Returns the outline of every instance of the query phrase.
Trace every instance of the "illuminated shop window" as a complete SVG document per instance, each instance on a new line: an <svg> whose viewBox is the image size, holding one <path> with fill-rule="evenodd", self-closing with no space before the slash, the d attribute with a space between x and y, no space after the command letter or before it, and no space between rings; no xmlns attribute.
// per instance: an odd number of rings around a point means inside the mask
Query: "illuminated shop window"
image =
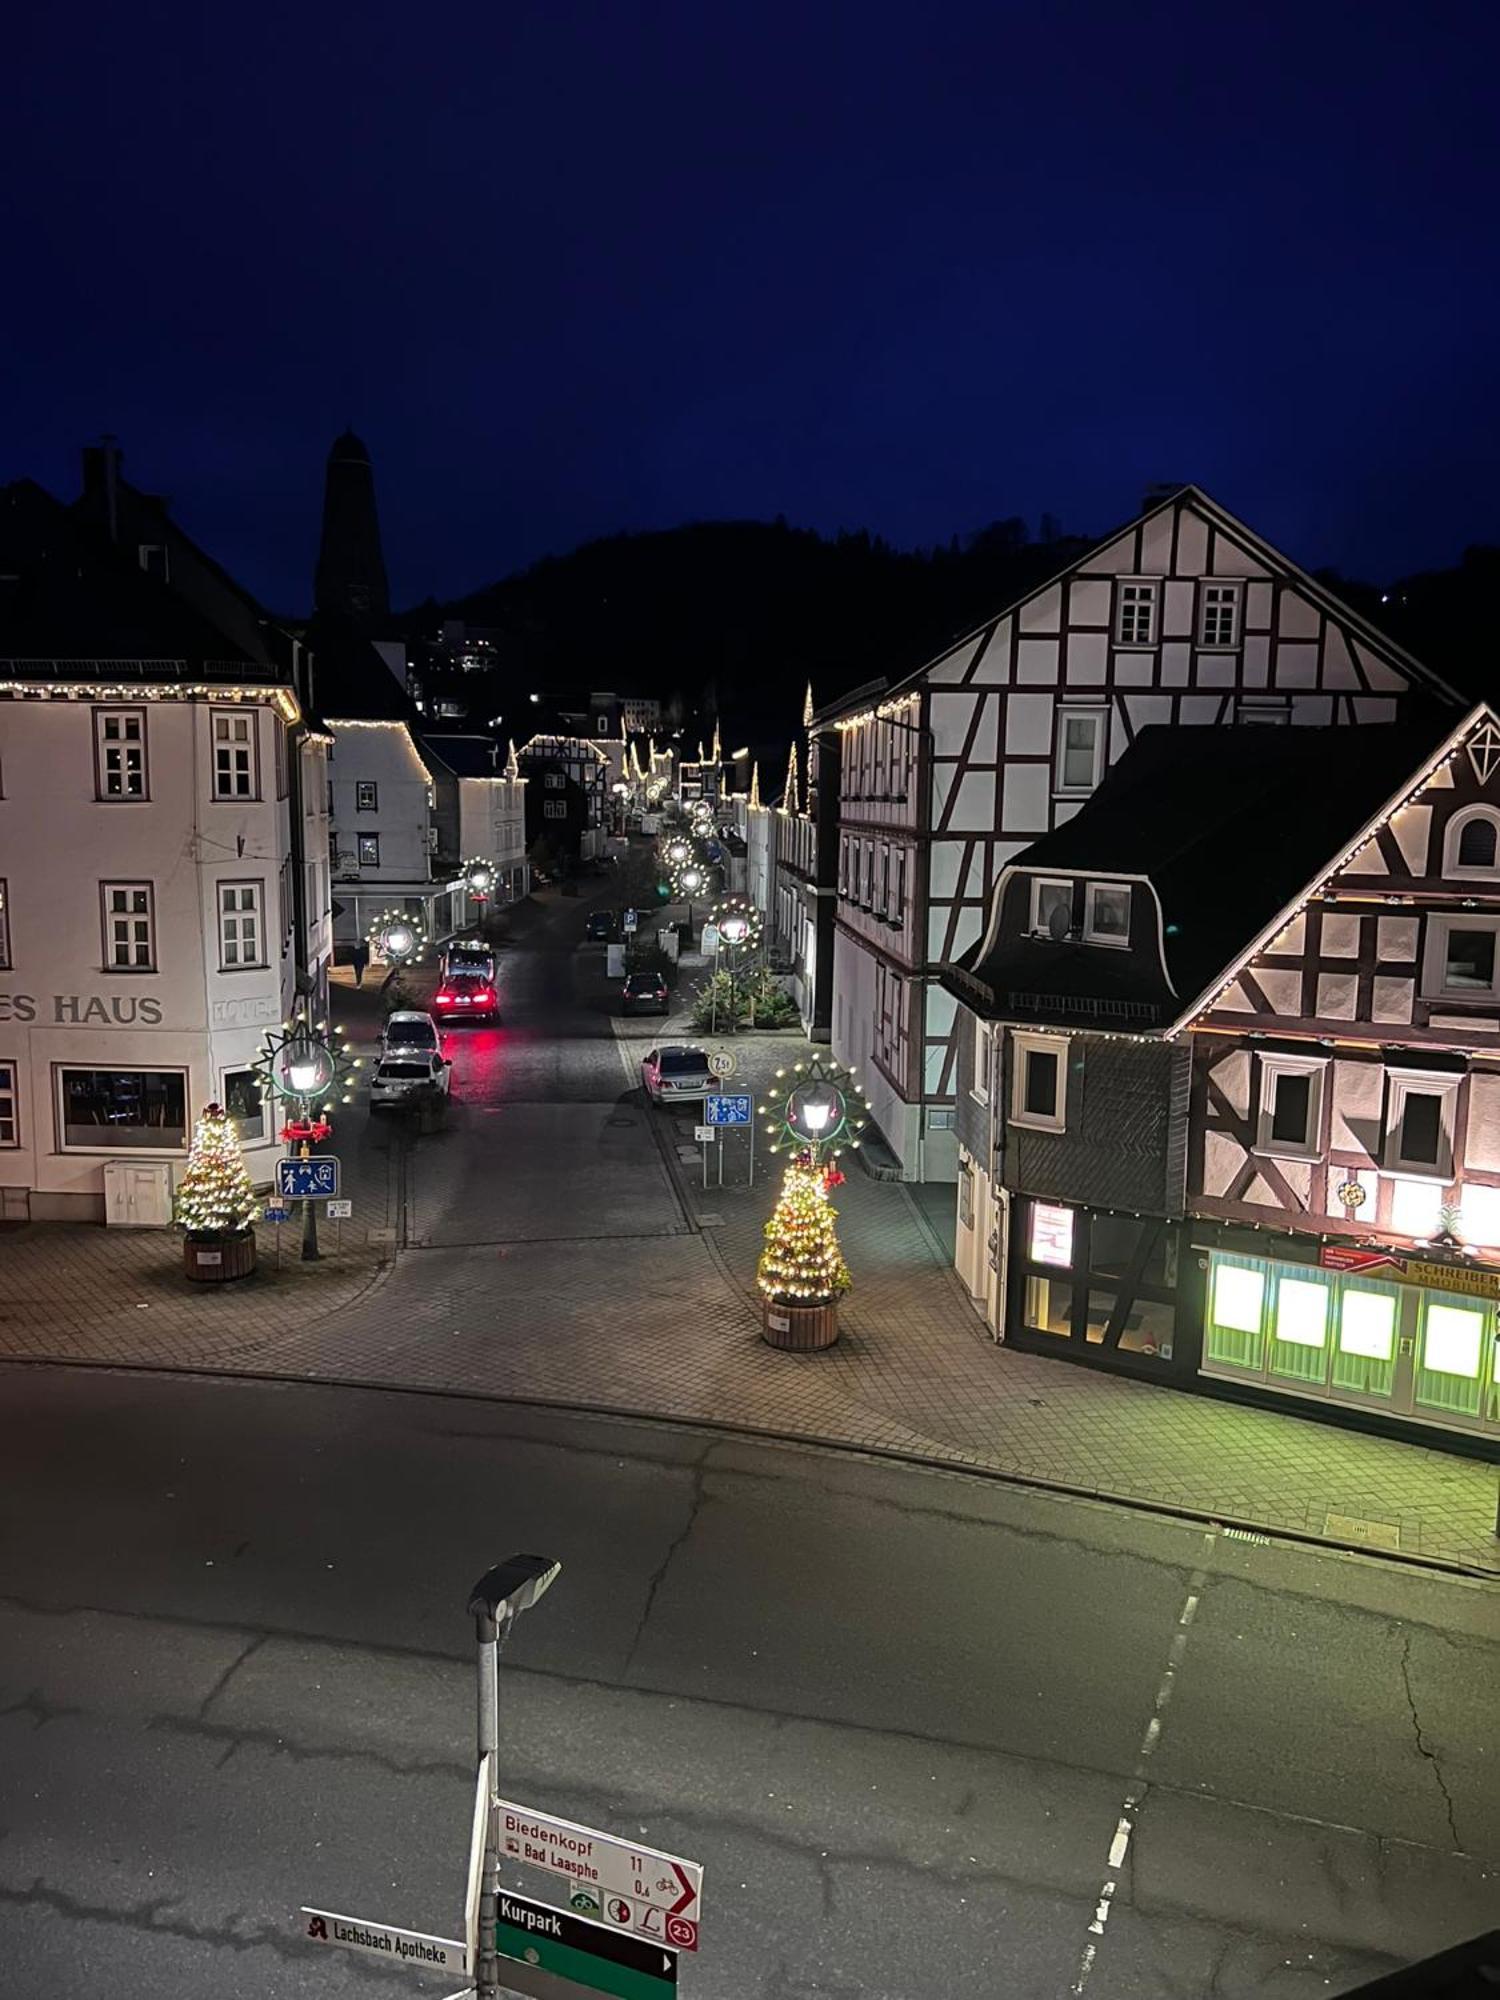
<svg viewBox="0 0 1500 2000"><path fill-rule="evenodd" d="M1392 1360L1395 1343L1396 1303L1393 1296L1365 1291L1347 1290L1343 1297L1340 1314L1338 1344L1340 1353L1385 1362Z"/></svg>
<svg viewBox="0 0 1500 2000"><path fill-rule="evenodd" d="M1212 1281L1210 1313L1205 1350L1208 1360L1259 1373L1262 1361L1263 1320L1266 1289L1266 1268L1260 1264L1236 1263L1215 1259Z"/></svg>
<svg viewBox="0 0 1500 2000"><path fill-rule="evenodd" d="M1054 1265L1066 1269L1071 1269L1073 1258L1074 1212L1070 1209L1033 1202L1029 1253L1031 1261Z"/></svg>
<svg viewBox="0 0 1500 2000"><path fill-rule="evenodd" d="M1321 1349L1327 1340L1328 1290L1325 1284L1283 1277L1278 1287L1275 1335L1281 1341Z"/></svg>
<svg viewBox="0 0 1500 2000"><path fill-rule="evenodd" d="M1470 1416L1479 1413L1484 1342L1492 1324L1492 1310L1476 1304L1448 1301L1428 1293L1423 1302L1415 1392L1417 1405L1455 1415Z"/></svg>

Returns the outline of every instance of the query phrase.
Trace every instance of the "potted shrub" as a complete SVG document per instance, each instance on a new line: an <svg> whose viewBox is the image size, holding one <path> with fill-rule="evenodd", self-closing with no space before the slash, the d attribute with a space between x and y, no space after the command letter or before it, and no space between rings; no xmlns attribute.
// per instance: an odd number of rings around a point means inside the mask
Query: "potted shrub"
<svg viewBox="0 0 1500 2000"><path fill-rule="evenodd" d="M187 1278L201 1282L222 1282L250 1275L256 1264L256 1239L252 1225L260 1209L243 1160L235 1125L224 1108L215 1103L205 1108L196 1123L188 1161L175 1195L174 1220L184 1231L184 1267Z"/></svg>
<svg viewBox="0 0 1500 2000"><path fill-rule="evenodd" d="M843 1177L803 1154L788 1166L777 1205L764 1230L765 1246L759 1261L757 1279L762 1298L764 1339L775 1348L806 1351L830 1348L838 1338L837 1300L851 1286L851 1280L836 1238L836 1212L828 1198L829 1188Z"/></svg>

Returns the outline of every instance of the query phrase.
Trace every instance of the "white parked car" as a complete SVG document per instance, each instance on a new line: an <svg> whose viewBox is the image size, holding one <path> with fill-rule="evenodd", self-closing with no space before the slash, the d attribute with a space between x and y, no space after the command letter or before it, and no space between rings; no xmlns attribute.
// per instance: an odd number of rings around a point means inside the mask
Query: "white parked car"
<svg viewBox="0 0 1500 2000"><path fill-rule="evenodd" d="M382 1032L382 1056L397 1049L408 1049L437 1053L440 1048L439 1031L432 1015L426 1012L401 1010L387 1016Z"/></svg>
<svg viewBox="0 0 1500 2000"><path fill-rule="evenodd" d="M372 1076L370 1090L371 1111L397 1105L414 1092L425 1087L432 1087L445 1096L450 1093L452 1062L440 1054L413 1048L399 1048L382 1055Z"/></svg>
<svg viewBox="0 0 1500 2000"><path fill-rule="evenodd" d="M659 1104L704 1098L714 1087L704 1050L697 1046L672 1044L654 1048L641 1060L643 1087L652 1102Z"/></svg>

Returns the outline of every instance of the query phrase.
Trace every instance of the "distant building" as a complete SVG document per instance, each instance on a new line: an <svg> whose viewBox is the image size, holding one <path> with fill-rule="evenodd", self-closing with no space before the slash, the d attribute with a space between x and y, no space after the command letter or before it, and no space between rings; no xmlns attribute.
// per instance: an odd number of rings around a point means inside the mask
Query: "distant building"
<svg viewBox="0 0 1500 2000"><path fill-rule="evenodd" d="M317 1016L326 1013L330 934L326 804L326 737L305 706L306 652L169 519L164 502L124 483L118 452L109 444L88 455L83 499L70 510L24 480L0 492L0 1215L12 1218L166 1221L198 1111L217 1099L235 1115L252 1175L266 1183L279 1148L274 1111L261 1100L253 1068L266 1036L305 994Z"/></svg>
<svg viewBox="0 0 1500 2000"><path fill-rule="evenodd" d="M527 779L522 776L514 745L504 757L494 739L476 735L428 734L419 738L421 751L432 777L438 855L459 869L476 858L488 861L496 871L495 906L515 901L530 893L530 871L527 856L526 807ZM478 915L471 902L464 902L460 925Z"/></svg>
<svg viewBox="0 0 1500 2000"><path fill-rule="evenodd" d="M337 615L368 625L385 621L390 615L389 593L377 515L372 464L367 447L352 431L346 431L332 445L327 462L321 539L315 575L315 605L318 612Z"/></svg>

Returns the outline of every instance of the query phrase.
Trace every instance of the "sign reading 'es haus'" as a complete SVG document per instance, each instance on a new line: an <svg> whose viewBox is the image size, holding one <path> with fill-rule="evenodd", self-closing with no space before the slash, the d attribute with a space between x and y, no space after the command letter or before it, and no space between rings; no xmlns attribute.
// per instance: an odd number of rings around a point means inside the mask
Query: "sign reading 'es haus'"
<svg viewBox="0 0 1500 2000"><path fill-rule="evenodd" d="M162 1001L154 996L114 995L107 997L59 994L42 996L20 993L0 996L0 1023L109 1026L157 1026L162 1022Z"/></svg>

